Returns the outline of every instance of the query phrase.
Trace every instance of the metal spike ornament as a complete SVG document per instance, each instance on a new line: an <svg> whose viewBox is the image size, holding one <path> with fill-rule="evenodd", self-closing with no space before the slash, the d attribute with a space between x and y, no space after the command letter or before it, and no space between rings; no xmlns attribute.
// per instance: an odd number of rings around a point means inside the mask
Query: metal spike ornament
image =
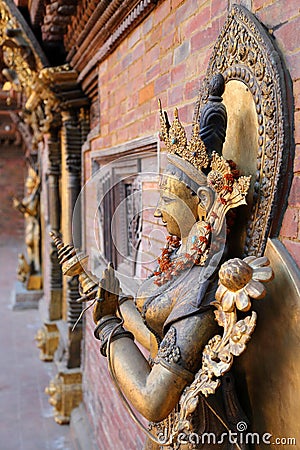
<svg viewBox="0 0 300 450"><path fill-rule="evenodd" d="M193 129L192 136L189 142L187 141L186 132L178 117L178 109L175 108L174 115L174 119L171 126L166 112L162 110L161 102L159 99L161 133L160 131L161 138L165 143L169 153L177 155L190 163L198 170L200 170L207 167L209 163L209 157L205 145L200 137L199 130L199 124L195 123L193 125Z"/></svg>
<svg viewBox="0 0 300 450"><path fill-rule="evenodd" d="M89 257L82 252L78 252L73 245L64 245L61 239L58 235L51 231L50 234L58 250L58 260L62 267L62 271L64 275L71 276L79 275L79 279L82 289L84 296L93 291L97 285L93 280L93 276L87 269L87 263ZM81 301L85 300L83 297Z"/></svg>

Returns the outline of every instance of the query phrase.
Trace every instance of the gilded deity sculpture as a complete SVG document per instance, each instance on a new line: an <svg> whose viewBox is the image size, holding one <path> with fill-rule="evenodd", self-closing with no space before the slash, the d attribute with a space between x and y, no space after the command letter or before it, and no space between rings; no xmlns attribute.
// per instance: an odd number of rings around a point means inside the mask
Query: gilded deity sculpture
<svg viewBox="0 0 300 450"><path fill-rule="evenodd" d="M28 174L25 184L26 190L25 196L21 201L16 198L13 198L13 206L24 215L25 221L25 241L27 252L27 260L23 255L19 255L19 262L20 262L18 270L19 274L19 279L23 282L27 280L29 283L28 289L40 289L40 279L39 275L41 270L40 257L40 228L39 205L39 199L40 179L36 171L31 167L29 167ZM28 277L33 276L32 280L36 280L31 282Z"/></svg>
<svg viewBox="0 0 300 450"><path fill-rule="evenodd" d="M260 299L266 294L262 282L272 279L272 271L266 258L247 257L243 259L236 258L228 260L227 248L228 230L226 218L231 209L246 203L245 199L250 185L250 177L240 176L234 163L223 158L220 144L217 152L208 152L200 137L198 124L193 124L193 133L189 143L176 111L174 121L171 126L166 114L160 109L161 137L168 149L168 164L160 182L161 197L154 216L161 218L169 234L156 270L140 287L135 300L123 293L113 267L109 265L98 285L91 283L88 271L81 269L80 261L84 267L85 257L56 239L64 274L79 273L81 278L83 300L94 299L93 319L96 325L94 335L100 341L100 353L108 358L110 372L120 394L132 417L138 422L134 409L150 422L148 430L140 424L148 437L144 450L171 449L247 449L243 442L232 442L228 440L229 433L239 431L238 424L247 420L238 402L229 372L234 357L243 352L255 326L256 313L245 315L251 308L251 298ZM145 357L135 340L149 351L149 358ZM217 140L224 140L224 129Z"/></svg>

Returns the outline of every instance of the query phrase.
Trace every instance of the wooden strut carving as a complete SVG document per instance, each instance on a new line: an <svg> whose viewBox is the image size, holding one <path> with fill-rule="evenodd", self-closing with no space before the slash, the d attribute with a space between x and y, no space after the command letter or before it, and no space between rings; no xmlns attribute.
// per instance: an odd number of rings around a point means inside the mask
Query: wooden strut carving
<svg viewBox="0 0 300 450"><path fill-rule="evenodd" d="M4 70L4 74L10 82L13 90L23 92L26 99L25 107L21 114L23 121L30 127L33 137L31 146L35 149L49 131L53 123L60 124L60 117L61 111L70 107L79 108L87 104L87 100L78 86L77 81L78 73L68 65L53 67L47 67L48 63L26 23L16 7L7 0L0 0L0 45L2 49L4 62L7 67Z"/></svg>

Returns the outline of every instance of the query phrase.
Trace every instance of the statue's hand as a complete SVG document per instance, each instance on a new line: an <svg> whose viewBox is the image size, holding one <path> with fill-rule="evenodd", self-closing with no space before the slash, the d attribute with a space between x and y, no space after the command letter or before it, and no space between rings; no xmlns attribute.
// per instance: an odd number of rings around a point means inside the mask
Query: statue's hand
<svg viewBox="0 0 300 450"><path fill-rule="evenodd" d="M110 263L103 273L103 276L99 284L99 287L96 298L97 300L93 312L93 321L97 324L99 320L103 317L107 315L116 315L118 307L118 300L120 289L120 284L118 279L115 275L115 272L112 265Z"/></svg>

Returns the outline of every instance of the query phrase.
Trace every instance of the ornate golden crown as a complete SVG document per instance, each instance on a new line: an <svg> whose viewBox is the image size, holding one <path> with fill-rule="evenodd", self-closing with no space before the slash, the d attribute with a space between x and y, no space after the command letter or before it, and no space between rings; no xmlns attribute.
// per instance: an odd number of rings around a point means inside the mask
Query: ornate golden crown
<svg viewBox="0 0 300 450"><path fill-rule="evenodd" d="M217 200L215 207L218 211L218 216L220 220L217 220L215 225L217 229L222 222L227 211L230 209L246 203L245 199L249 189L250 185L251 176L240 176L233 161L228 161L221 155L213 151L210 160L204 143L199 136L199 125L194 122L192 136L189 142L187 142L186 132L179 120L177 107L174 112L174 122L170 125L167 113L162 110L160 101L159 100L161 131L161 137L170 153L177 156L172 157L183 161L181 163L175 160L176 165L184 170L188 170L190 177L197 182L194 172L204 175L201 169L207 167L210 163L210 170L207 176L207 184L216 192ZM188 167L183 166L188 166L185 161L192 165Z"/></svg>
<svg viewBox="0 0 300 450"><path fill-rule="evenodd" d="M161 101L159 100L161 133L160 134L161 138L165 143L169 153L177 155L190 163L198 170L200 170L207 167L209 163L209 157L207 153L205 145L201 139L199 133L199 125L196 123L193 124L193 131L192 136L189 142L187 140L186 133L184 128L178 118L178 109L175 107L174 116L174 122L170 125L167 113L161 109Z"/></svg>

